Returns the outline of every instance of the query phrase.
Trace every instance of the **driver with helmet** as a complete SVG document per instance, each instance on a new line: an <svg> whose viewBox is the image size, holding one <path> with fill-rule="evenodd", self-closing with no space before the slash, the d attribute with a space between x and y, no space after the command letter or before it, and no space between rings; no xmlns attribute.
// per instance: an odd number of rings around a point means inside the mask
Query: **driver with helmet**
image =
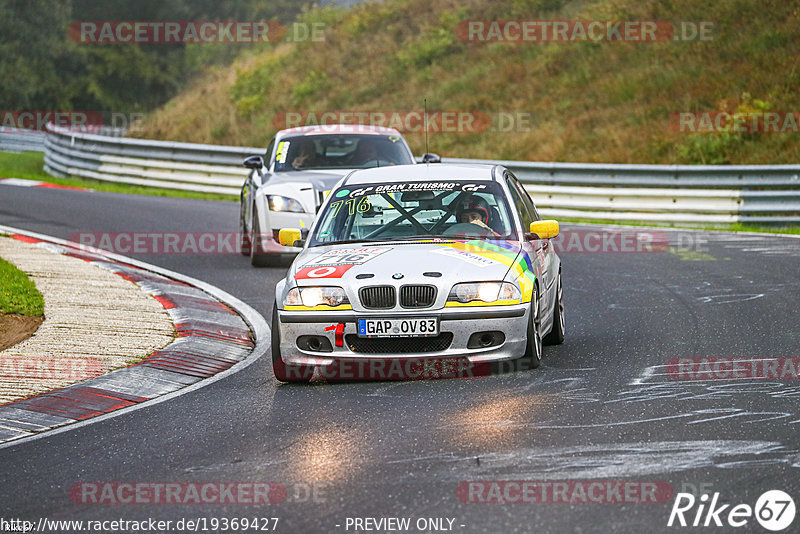
<svg viewBox="0 0 800 534"><path fill-rule="evenodd" d="M459 202L456 212L457 225L462 231L467 232L465 225L469 224L478 226L495 237L501 236L488 225L490 214L489 206L486 200L476 195L472 195Z"/></svg>

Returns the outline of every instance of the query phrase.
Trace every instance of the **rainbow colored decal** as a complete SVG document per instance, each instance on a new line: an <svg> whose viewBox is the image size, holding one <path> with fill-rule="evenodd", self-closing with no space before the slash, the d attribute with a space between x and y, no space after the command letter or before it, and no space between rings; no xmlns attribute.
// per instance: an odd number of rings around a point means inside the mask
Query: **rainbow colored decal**
<svg viewBox="0 0 800 534"><path fill-rule="evenodd" d="M533 265L528 254L520 245L513 242L499 240L493 241L474 240L465 242L438 243L442 246L471 253L496 261L508 267L514 272L522 294L522 302L530 302L536 278Z"/></svg>

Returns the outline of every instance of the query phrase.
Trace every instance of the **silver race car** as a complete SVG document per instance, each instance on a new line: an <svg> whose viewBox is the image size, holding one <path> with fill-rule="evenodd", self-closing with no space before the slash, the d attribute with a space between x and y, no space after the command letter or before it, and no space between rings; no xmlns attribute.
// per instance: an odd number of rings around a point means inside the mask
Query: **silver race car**
<svg viewBox="0 0 800 534"><path fill-rule="evenodd" d="M250 256L252 265L261 266L279 263L281 257L293 256L299 252L300 248L280 246L277 237L278 229L285 227L306 228L310 226L326 194L337 181L354 169L410 164L414 163L412 152L399 132L395 129L373 126L345 125L328 125L293 128L278 132L268 146L265 157L254 155L245 159L244 164L250 171L241 191L240 204L241 252Z"/></svg>
<svg viewBox="0 0 800 534"><path fill-rule="evenodd" d="M317 367L321 372L344 361L372 362L464 358L471 363L521 359L531 368L540 365L543 343L558 344L565 338L560 260L549 241L559 233L558 221L542 220L528 194L513 174L502 166L432 165L405 165L352 172L340 181L326 198L319 215L307 233L298 228L283 228L278 235L282 244L304 248L291 265L286 277L277 284L272 323L272 353L274 374L280 382L308 381Z"/></svg>

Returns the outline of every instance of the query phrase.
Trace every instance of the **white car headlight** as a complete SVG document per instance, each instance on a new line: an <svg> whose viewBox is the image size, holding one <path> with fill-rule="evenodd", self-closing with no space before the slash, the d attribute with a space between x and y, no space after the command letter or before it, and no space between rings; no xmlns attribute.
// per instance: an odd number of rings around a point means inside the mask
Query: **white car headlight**
<svg viewBox="0 0 800 534"><path fill-rule="evenodd" d="M514 284L507 282L484 282L482 283L462 283L454 285L448 297L448 301L452 302L467 303L474 301L480 301L490 303L498 301L513 300L521 300L521 292Z"/></svg>
<svg viewBox="0 0 800 534"><path fill-rule="evenodd" d="M305 211L302 205L297 200L287 197L276 195L267 195L268 206L270 211L304 213Z"/></svg>
<svg viewBox="0 0 800 534"><path fill-rule="evenodd" d="M296 306L302 305L302 300L300 294L299 288L292 288L289 292L285 298L284 303L285 305L289 305Z"/></svg>
<svg viewBox="0 0 800 534"><path fill-rule="evenodd" d="M344 304L348 304L349 301L344 290L340 287L315 287L294 288L290 290L285 299L285 305L302 305L308 307L315 307L320 305L324 305L334 307Z"/></svg>

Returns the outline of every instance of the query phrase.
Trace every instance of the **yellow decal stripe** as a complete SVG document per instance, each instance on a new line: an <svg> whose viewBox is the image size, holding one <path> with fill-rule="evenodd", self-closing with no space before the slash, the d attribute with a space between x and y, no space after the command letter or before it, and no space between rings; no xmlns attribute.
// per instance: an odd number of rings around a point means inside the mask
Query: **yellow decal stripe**
<svg viewBox="0 0 800 534"><path fill-rule="evenodd" d="M442 243L441 246L447 247L472 253L498 262L510 268L514 274L516 283L519 285L522 295L522 302L531 302L535 279L535 275L529 271L522 257L515 261L517 254L510 251L506 252L493 251L481 246L480 242L470 242Z"/></svg>
<svg viewBox="0 0 800 534"><path fill-rule="evenodd" d="M499 306L516 305L520 304L520 300L499 300L494 302L472 301L467 303L455 302L447 302L444 307L472 307L495 306Z"/></svg>

